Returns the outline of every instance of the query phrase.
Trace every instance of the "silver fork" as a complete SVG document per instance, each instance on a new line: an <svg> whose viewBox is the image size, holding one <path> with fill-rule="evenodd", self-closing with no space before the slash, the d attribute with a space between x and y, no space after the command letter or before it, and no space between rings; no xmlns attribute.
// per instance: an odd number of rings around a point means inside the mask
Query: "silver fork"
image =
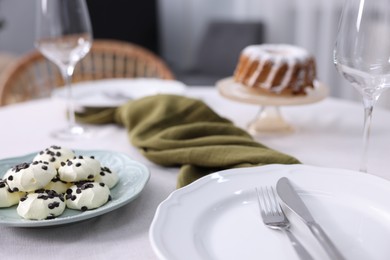
<svg viewBox="0 0 390 260"><path fill-rule="evenodd" d="M304 260L313 260L313 258L296 237L291 233L290 229L290 223L286 216L281 208L277 199L275 190L271 187L263 189L261 187L259 191L256 187L257 197L260 211L264 224L268 227L272 229L277 229L283 231L287 235L290 240L293 247L300 258Z"/></svg>

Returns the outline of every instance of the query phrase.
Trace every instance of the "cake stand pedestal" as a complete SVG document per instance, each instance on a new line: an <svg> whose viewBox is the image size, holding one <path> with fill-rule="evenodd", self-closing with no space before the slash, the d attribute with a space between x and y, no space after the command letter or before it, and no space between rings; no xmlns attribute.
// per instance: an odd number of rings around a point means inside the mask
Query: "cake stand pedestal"
<svg viewBox="0 0 390 260"><path fill-rule="evenodd" d="M216 85L220 94L224 97L234 101L258 105L260 105L260 110L254 119L248 124L247 129L250 134L255 135L292 133L294 129L289 123L285 121L280 111L280 106L288 106L309 104L319 102L328 96L328 88L322 83L315 80L313 89L309 88L307 90L307 95L293 96L279 96L268 94L253 93L239 83L234 82L233 78L229 77L218 81Z"/></svg>

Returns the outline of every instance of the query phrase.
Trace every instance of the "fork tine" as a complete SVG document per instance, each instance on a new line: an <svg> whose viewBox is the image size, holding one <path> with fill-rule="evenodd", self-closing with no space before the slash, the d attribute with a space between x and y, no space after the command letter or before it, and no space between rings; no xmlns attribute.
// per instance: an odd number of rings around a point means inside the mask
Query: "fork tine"
<svg viewBox="0 0 390 260"><path fill-rule="evenodd" d="M270 212L274 217L277 213L277 211L274 199L272 196L272 187L265 187L266 193L265 195L269 205Z"/></svg>
<svg viewBox="0 0 390 260"><path fill-rule="evenodd" d="M262 196L262 188L260 188L260 190L256 187L257 200L258 202L260 212L262 217L264 218L266 214L265 210L265 206L263 205L264 201L263 202L261 201L265 199Z"/></svg>
<svg viewBox="0 0 390 260"><path fill-rule="evenodd" d="M276 215L280 215L278 216L282 215L282 211L279 203L277 197L275 189L272 187L270 187L269 194L270 192L270 197L272 197L273 198L270 198L270 202L271 200L274 206L275 214Z"/></svg>

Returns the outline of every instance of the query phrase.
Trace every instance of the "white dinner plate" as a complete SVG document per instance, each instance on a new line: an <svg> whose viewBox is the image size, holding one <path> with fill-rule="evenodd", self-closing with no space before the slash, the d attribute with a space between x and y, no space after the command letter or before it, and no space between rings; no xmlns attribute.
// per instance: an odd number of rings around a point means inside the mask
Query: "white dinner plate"
<svg viewBox="0 0 390 260"><path fill-rule="evenodd" d="M100 208L90 210L83 212L66 208L63 214L54 219L44 220L26 220L21 218L16 211L16 206L5 208L0 208L0 225L20 227L35 227L59 225L71 223L84 220L101 215L116 209L132 201L138 196L145 186L150 176L149 170L142 164L129 158L127 155L117 152L93 150L74 150L76 155L94 156L103 165L118 173L119 180L116 186L110 190L112 199ZM0 178L4 175L7 170L16 165L25 162L30 162L37 153L33 153L24 156L0 160Z"/></svg>
<svg viewBox="0 0 390 260"><path fill-rule="evenodd" d="M167 80L151 78L137 78L133 79L107 79L92 81L81 82L72 85L72 94L75 104L79 106L90 107L115 107L121 105L130 100L152 95L161 94L173 94L182 95L185 93L186 87L183 83L173 80ZM58 88L53 91L52 97L64 100L67 98L67 88Z"/></svg>
<svg viewBox="0 0 390 260"><path fill-rule="evenodd" d="M388 244L390 233L390 182L375 176L347 170L323 168L301 165L267 165L269 166L235 169L218 172L204 177L185 187L174 192L164 201L158 207L149 232L152 247L160 259L217 259L230 260L243 259L247 260L256 259L288 259L299 260L286 236L282 232L266 228L260 216L255 190L256 186L275 186L278 179L285 176L290 179L314 217L328 234L347 259L356 260L364 259L387 260L390 256L390 248ZM320 246L299 218L285 207L284 208L292 224L292 230L307 248L315 259L328 259Z"/></svg>

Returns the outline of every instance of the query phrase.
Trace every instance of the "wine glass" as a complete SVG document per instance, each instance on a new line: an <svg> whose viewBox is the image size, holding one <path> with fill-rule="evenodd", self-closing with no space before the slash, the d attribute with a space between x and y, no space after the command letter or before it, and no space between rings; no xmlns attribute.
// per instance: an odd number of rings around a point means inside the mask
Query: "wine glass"
<svg viewBox="0 0 390 260"><path fill-rule="evenodd" d="M84 0L38 0L35 46L45 57L58 66L65 83L67 90L67 112L68 126L64 129L54 132L53 136L62 139L71 139L88 136L89 132L84 128L76 123L72 95L71 81L76 64L89 52L92 42L92 30L88 10Z"/></svg>
<svg viewBox="0 0 390 260"><path fill-rule="evenodd" d="M360 171L367 172L367 156L373 108L376 102L384 90L390 86L390 0L345 0L345 2L341 16L334 52L334 63L342 76L361 94L364 106L363 151L360 166Z"/></svg>

